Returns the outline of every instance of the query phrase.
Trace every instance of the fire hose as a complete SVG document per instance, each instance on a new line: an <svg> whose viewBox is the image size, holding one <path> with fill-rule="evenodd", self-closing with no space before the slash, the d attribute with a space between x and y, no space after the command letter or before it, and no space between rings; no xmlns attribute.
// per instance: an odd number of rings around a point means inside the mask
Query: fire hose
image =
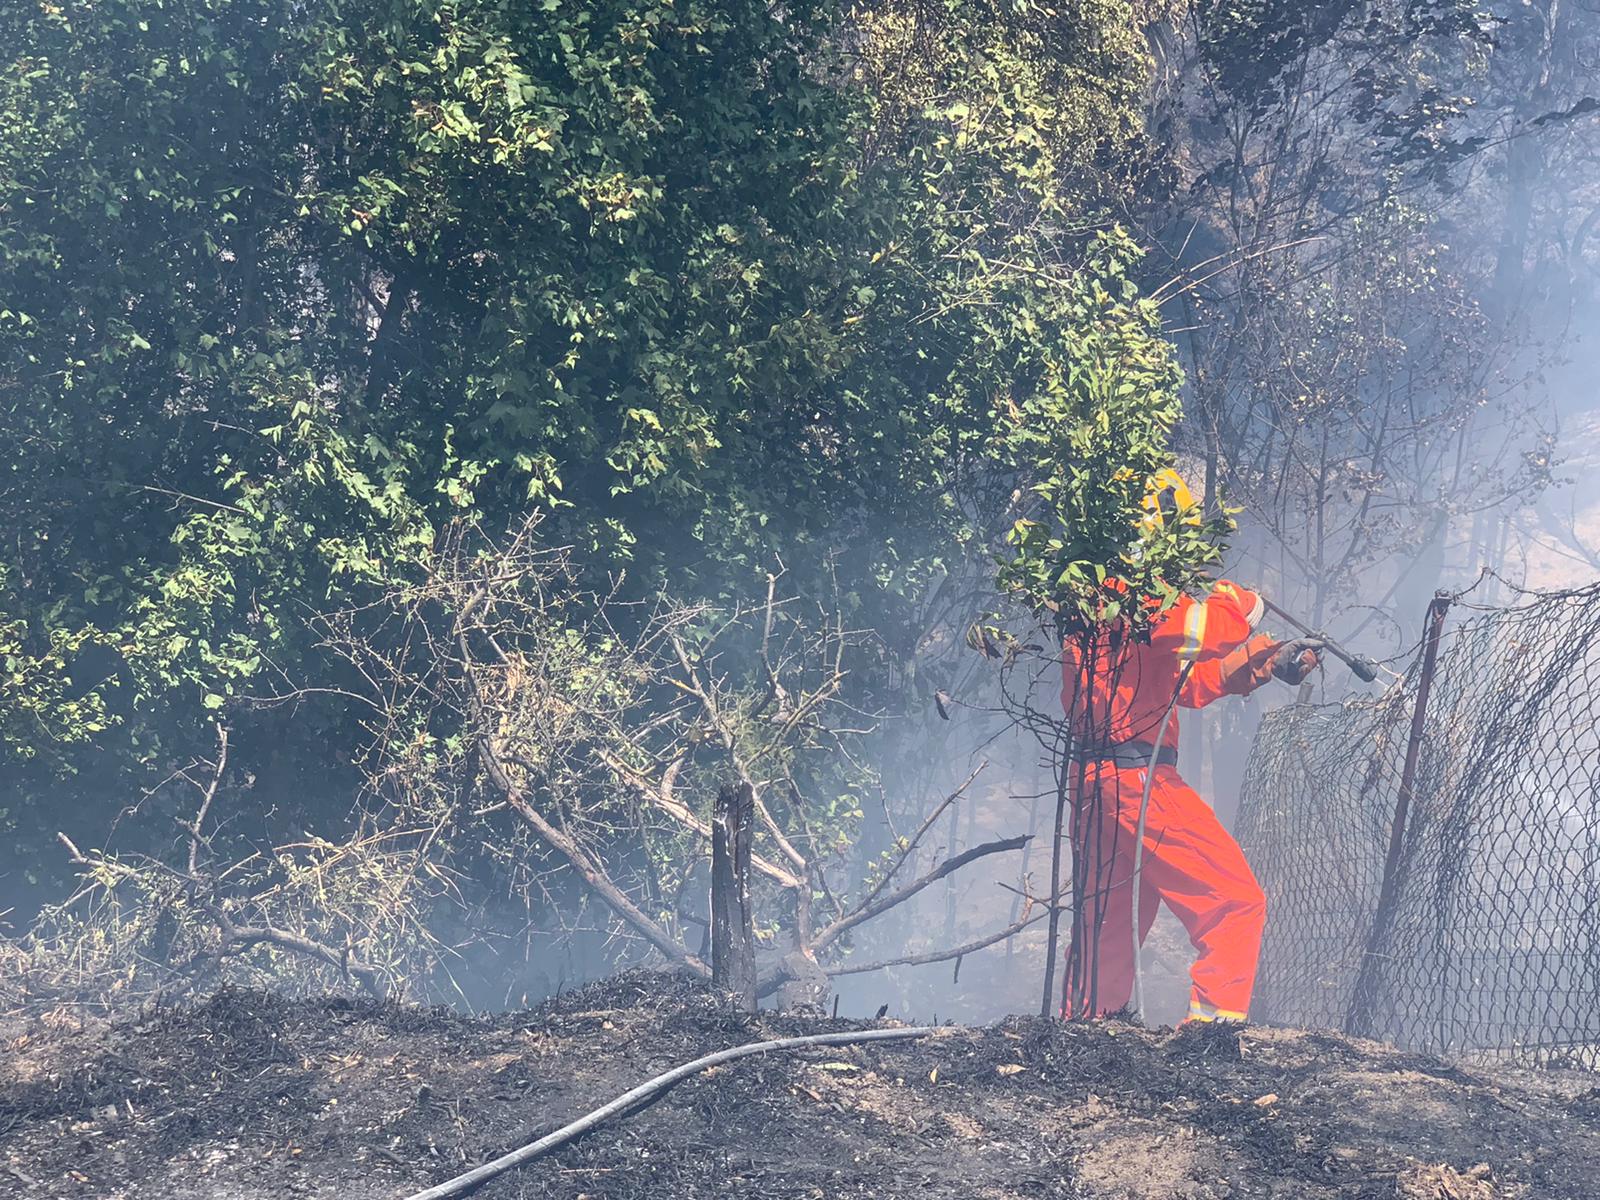
<svg viewBox="0 0 1600 1200"><path fill-rule="evenodd" d="M408 1196L405 1200L454 1200L509 1171L526 1164L570 1142L613 1117L651 1101L685 1078L722 1064L753 1055L813 1046L827 1046L921 1038L937 1033L935 1027L908 1027L798 1036L744 1044L710 1054L678 1066L651 1079L539 1139L451 1179Z"/></svg>

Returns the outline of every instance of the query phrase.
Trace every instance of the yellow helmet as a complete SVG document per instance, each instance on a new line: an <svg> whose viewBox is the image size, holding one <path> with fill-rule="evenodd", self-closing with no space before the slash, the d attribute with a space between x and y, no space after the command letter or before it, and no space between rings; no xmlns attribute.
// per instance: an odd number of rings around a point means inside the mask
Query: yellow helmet
<svg viewBox="0 0 1600 1200"><path fill-rule="evenodd" d="M1149 490L1142 503L1146 515L1141 523L1152 529L1166 527L1174 521L1198 526L1202 520L1200 508L1188 486L1179 473L1171 468L1162 468L1151 477Z"/></svg>

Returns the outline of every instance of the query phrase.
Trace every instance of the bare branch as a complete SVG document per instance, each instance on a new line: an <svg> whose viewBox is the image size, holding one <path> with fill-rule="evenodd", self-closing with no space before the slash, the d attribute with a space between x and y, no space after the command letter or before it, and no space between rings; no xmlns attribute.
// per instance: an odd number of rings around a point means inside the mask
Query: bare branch
<svg viewBox="0 0 1600 1200"><path fill-rule="evenodd" d="M870 889L858 904L857 909L870 904L910 858L927 832L956 799L962 795L988 764L986 759L977 766L957 788L947 795L933 810L901 849L895 862L883 872L876 884Z"/></svg>
<svg viewBox="0 0 1600 1200"><path fill-rule="evenodd" d="M191 836L188 857L188 873L191 878L197 877L199 851L203 836L203 825L226 769L229 744L229 732L227 726L219 722L216 725L218 741L218 754L211 779L203 792L203 798L189 831Z"/></svg>
<svg viewBox="0 0 1600 1200"><path fill-rule="evenodd" d="M616 914L630 924L667 956L708 978L711 968L685 948L663 927L638 908L571 836L551 824L532 806L522 791L510 778L490 745L490 737L465 636L462 632L458 637L470 702L477 727L476 747L479 758L488 776L513 810L529 824L543 841L562 855Z"/></svg>
<svg viewBox="0 0 1600 1200"><path fill-rule="evenodd" d="M870 972L898 965L921 965L935 963L961 957L984 949L1014 935L1048 915L1047 908L1031 915L1026 915L998 931L956 947L918 954L911 954L865 963L846 963L824 968L829 977L833 977Z"/></svg>
<svg viewBox="0 0 1600 1200"><path fill-rule="evenodd" d="M755 808L765 828L794 867L803 873L808 869L807 859L790 843L765 804L760 789L756 784L738 751L735 736L724 720L719 707L701 682L693 668L681 639L674 635L672 642L688 683L678 685L698 699L709 721L721 739L740 782L750 787L755 798Z"/></svg>
<svg viewBox="0 0 1600 1200"><path fill-rule="evenodd" d="M1021 836L989 842L969 849L949 859L904 887L872 904L861 906L822 929L810 948L813 953L820 953L850 929L883 913L905 902L925 888L976 860L994 854L1018 850L1032 840L1032 835Z"/></svg>
<svg viewBox="0 0 1600 1200"><path fill-rule="evenodd" d="M69 861L75 865L90 867L101 867L121 876L128 877L137 875L137 871L133 868L100 855L93 858L86 856L64 832L58 831L57 838L69 851Z"/></svg>
<svg viewBox="0 0 1600 1200"><path fill-rule="evenodd" d="M308 938L268 925L235 925L219 906L211 909L219 924L225 942L220 953L224 955L255 944L268 943L320 960L359 980L369 993L381 1000L388 994L382 969L355 957L347 951L341 951Z"/></svg>
<svg viewBox="0 0 1600 1200"><path fill-rule="evenodd" d="M654 786L643 776L618 759L601 750L599 757L630 786L659 809L693 831L701 837L709 839L711 832L710 826L685 805L675 799L665 787ZM786 888L802 888L804 881L761 855L752 854L752 867Z"/></svg>

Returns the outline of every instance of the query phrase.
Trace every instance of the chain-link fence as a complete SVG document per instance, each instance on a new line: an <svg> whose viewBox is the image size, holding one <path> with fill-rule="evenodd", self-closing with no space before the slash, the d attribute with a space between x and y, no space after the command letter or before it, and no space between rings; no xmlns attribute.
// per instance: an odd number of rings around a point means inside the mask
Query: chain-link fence
<svg viewBox="0 0 1600 1200"><path fill-rule="evenodd" d="M1488 609L1442 598L1431 606L1424 646L1404 678L1384 694L1327 706L1290 706L1270 715L1255 738L1236 831L1268 896L1268 925L1252 1016L1274 1023L1348 1030L1439 1054L1595 1065L1600 1058L1600 585L1577 591L1533 596L1515 607Z"/></svg>

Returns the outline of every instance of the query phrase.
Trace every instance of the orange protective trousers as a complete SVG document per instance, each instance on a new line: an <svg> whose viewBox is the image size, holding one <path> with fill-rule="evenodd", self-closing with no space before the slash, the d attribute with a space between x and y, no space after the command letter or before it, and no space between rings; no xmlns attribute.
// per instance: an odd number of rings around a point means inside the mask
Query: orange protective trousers
<svg viewBox="0 0 1600 1200"><path fill-rule="evenodd" d="M1265 918L1265 899L1240 848L1204 800L1168 765L1159 765L1150 792L1139 884L1139 942L1145 941L1162 902L1178 917L1198 954L1191 970L1190 1019L1244 1019L1248 1011ZM1097 803L1086 807L1073 841L1085 867L1084 902L1074 933L1074 949L1070 953L1067 1016L1101 1015L1124 1008L1131 999L1134 975L1132 926L1134 846L1147 769L1102 763L1086 768L1086 789L1098 792Z"/></svg>

